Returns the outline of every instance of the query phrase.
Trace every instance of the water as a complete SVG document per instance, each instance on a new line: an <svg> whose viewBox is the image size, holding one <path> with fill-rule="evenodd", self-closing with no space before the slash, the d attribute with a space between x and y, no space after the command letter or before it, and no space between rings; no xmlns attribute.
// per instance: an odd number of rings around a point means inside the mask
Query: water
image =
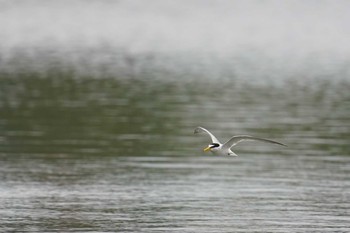
<svg viewBox="0 0 350 233"><path fill-rule="evenodd" d="M348 232L349 212L349 183L348 179L349 167L345 165L350 161L347 157L335 156L328 158L300 156L281 156L248 154L237 159L193 156L185 157L164 156L160 157L118 157L78 159L74 158L34 159L18 159L6 162L6 182L2 181L2 230L7 231L81 231L114 232L118 231L147 232L161 231L188 232L255 232L261 230L272 232L304 231L317 232Z"/></svg>
<svg viewBox="0 0 350 233"><path fill-rule="evenodd" d="M350 97L348 25L350 12L347 1L295 2L254 1L247 3L240 1L188 1L181 3L152 0L146 3L139 1L30 1L0 2L0 232L346 232L350 231ZM207 135L194 135L193 131L198 125L208 128L223 141L233 135L244 134L273 139L287 144L288 148L262 143L243 143L234 148L239 157L218 157L202 151L209 141Z"/></svg>
<svg viewBox="0 0 350 233"><path fill-rule="evenodd" d="M349 132L348 83L329 82L308 87L302 87L295 83L282 87L268 87L233 82L219 85L215 82L192 81L183 86L182 81L157 83L139 80L130 81L116 78L104 79L44 78L22 77L5 79L1 80L1 192L1 231L43 232L89 232L254 232L262 230L270 232L344 232L349 230L350 181ZM208 144L207 136L193 135L193 130L198 124L210 129L223 140L234 134L248 134L275 139L288 144L288 148L265 144L246 143L239 145L235 151L240 157L215 157L200 150Z"/></svg>

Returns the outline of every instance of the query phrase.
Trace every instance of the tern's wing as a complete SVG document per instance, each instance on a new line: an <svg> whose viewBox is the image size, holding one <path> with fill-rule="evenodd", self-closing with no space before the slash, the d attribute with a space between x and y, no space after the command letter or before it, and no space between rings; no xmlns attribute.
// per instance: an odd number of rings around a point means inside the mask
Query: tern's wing
<svg viewBox="0 0 350 233"><path fill-rule="evenodd" d="M206 129L202 127L198 127L194 130L194 134L201 133L199 132L204 132L208 134L210 136L213 143L217 143L221 144L220 143L216 137L210 132Z"/></svg>
<svg viewBox="0 0 350 233"><path fill-rule="evenodd" d="M228 149L234 146L240 142L245 141L259 141L276 144L284 146L286 146L285 144L275 141L267 139L255 137L250 136L246 135L240 135L238 136L234 136L229 140L225 143L223 144L223 148L227 148Z"/></svg>

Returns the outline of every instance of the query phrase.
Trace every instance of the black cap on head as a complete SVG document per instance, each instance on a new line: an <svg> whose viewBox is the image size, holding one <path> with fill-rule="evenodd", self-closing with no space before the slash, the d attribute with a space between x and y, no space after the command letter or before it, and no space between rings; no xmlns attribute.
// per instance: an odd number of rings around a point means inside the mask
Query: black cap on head
<svg viewBox="0 0 350 233"><path fill-rule="evenodd" d="M220 144L216 143L211 143L210 146L210 148L215 148L220 146Z"/></svg>

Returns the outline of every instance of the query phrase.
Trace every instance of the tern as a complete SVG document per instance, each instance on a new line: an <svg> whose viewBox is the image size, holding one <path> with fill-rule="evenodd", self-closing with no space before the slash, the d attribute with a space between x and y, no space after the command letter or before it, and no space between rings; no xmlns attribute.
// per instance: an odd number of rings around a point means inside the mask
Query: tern
<svg viewBox="0 0 350 233"><path fill-rule="evenodd" d="M267 139L255 137L247 135L239 135L231 137L228 141L222 144L211 132L206 129L202 127L198 127L194 130L194 134L202 133L202 132L206 133L210 136L212 143L211 143L205 148L204 149L205 153L207 151L211 151L214 155L219 155L238 156L230 149L234 146L243 141L259 141L276 144L283 146L287 146L285 144L275 141Z"/></svg>

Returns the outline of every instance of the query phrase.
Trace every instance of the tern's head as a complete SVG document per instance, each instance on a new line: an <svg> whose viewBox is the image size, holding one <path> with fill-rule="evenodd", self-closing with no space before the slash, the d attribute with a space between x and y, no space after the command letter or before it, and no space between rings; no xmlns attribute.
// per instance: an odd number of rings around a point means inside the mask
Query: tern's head
<svg viewBox="0 0 350 233"><path fill-rule="evenodd" d="M217 148L221 145L217 143L210 143L204 150L205 152L211 150L215 148Z"/></svg>

